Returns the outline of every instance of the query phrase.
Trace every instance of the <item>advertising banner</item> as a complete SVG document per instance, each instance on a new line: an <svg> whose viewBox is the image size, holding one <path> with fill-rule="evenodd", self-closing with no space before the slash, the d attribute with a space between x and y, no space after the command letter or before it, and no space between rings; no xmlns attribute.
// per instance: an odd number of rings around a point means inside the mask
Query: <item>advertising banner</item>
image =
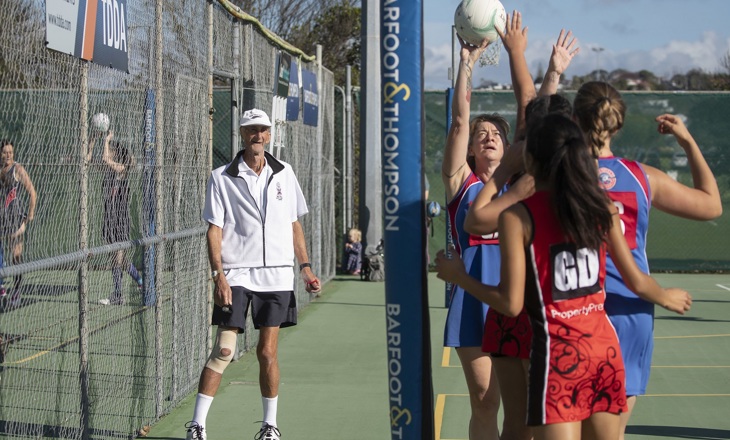
<svg viewBox="0 0 730 440"><path fill-rule="evenodd" d="M126 17L127 13L127 0L46 0L46 40L48 48L99 64L123 71L128 73L128 49Z"/></svg>
<svg viewBox="0 0 730 440"><path fill-rule="evenodd" d="M302 91L304 99L303 102L303 120L304 124L312 126L318 126L318 103L319 101L317 85L317 77L315 73L311 71L302 69Z"/></svg>
<svg viewBox="0 0 730 440"><path fill-rule="evenodd" d="M381 5L381 46L380 55L382 86L382 165L386 314L391 439L425 440L434 438L433 405L427 277L426 223L424 197L423 154L424 110L422 101L423 91L423 73L422 0L382 0Z"/></svg>

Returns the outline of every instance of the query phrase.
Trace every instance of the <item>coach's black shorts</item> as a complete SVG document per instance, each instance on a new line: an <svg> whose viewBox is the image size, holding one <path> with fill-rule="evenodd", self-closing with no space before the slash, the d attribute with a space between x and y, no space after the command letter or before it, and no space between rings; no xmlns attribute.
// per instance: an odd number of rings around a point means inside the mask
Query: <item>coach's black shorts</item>
<svg viewBox="0 0 730 440"><path fill-rule="evenodd" d="M214 305L211 324L225 327L238 328L240 333L244 332L249 305L251 305L251 314L255 329L262 327L289 327L297 324L297 311L296 298L293 291L258 292L252 291L240 286L232 286L232 305L229 311L224 311L219 305Z"/></svg>

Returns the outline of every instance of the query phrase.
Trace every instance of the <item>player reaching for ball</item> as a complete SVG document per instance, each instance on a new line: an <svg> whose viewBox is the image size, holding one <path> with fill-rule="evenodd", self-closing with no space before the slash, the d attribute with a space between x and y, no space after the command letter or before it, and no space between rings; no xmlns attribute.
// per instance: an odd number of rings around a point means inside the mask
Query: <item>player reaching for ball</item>
<svg viewBox="0 0 730 440"><path fill-rule="evenodd" d="M470 104L472 75L475 64L489 44L486 38L480 46L473 46L459 37L461 47L459 68L452 103L452 123L447 137L442 166L442 178L445 189L452 236L466 271L484 283L495 284L499 282L499 248L496 236L476 236L466 233L462 226L468 207L499 165L505 149L508 145L507 138L509 127L505 119L495 114L483 114L476 116L470 121ZM499 439L497 418L500 402L499 386L492 370L492 360L481 348L484 325L488 307L459 286L452 286L444 336L444 347L454 347L459 357L466 380L470 398L471 414L469 425L469 440Z"/></svg>
<svg viewBox="0 0 730 440"><path fill-rule="evenodd" d="M135 160L129 149L118 141L113 140L114 134L110 129L104 136L102 160L105 170L103 183L104 211L102 234L105 242L109 244L128 241L130 237L131 222L129 205L130 201L129 172L134 166ZM119 249L113 254L112 268L113 290L111 296L98 300L101 305L123 305L125 301L122 291L123 270L127 272L141 291L143 287L143 280L134 264L126 258L124 250ZM92 136L87 155L87 161L91 160L95 143L97 138Z"/></svg>

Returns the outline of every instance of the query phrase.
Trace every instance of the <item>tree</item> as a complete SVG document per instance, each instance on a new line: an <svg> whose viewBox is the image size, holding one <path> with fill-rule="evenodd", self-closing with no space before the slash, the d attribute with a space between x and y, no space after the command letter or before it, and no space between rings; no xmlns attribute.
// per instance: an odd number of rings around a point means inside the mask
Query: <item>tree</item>
<svg viewBox="0 0 730 440"><path fill-rule="evenodd" d="M293 29L316 21L323 11L327 11L332 7L339 4L355 4L353 0L229 0L247 13L258 19L265 27L291 43L290 37Z"/></svg>
<svg viewBox="0 0 730 440"><path fill-rule="evenodd" d="M730 73L730 51L729 51L722 57L721 62L721 64L726 70L729 75Z"/></svg>
<svg viewBox="0 0 730 440"><path fill-rule="evenodd" d="M315 53L317 43L324 46L322 56L324 66L333 69L335 84L344 84L346 79L345 65L352 66L351 80L355 84L359 84L361 57L361 7L353 6L350 0L342 0L337 4L332 6L324 11L312 21L305 22L293 28L286 36L287 41L308 53Z"/></svg>

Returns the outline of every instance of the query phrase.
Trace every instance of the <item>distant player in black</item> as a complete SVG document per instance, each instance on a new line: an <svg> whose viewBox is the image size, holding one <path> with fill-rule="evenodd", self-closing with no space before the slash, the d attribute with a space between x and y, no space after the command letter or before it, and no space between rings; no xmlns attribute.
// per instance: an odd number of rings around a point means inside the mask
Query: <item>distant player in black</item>
<svg viewBox="0 0 730 440"><path fill-rule="evenodd" d="M0 232L3 240L3 244L8 246L12 253L12 263L17 264L22 261L23 243L24 233L28 223L34 219L37 195L34 186L25 168L14 160L14 147L11 141L4 139L1 143L2 148L1 152L2 166L0 173L0 194L2 198L0 206ZM19 290L21 283L22 275L15 276L15 282L10 300L12 304L16 304L20 301ZM25 189L29 200L27 212L23 200L20 196L21 189ZM7 294L6 286L0 278L0 297L5 298ZM0 246L0 265L4 265L4 246Z"/></svg>

